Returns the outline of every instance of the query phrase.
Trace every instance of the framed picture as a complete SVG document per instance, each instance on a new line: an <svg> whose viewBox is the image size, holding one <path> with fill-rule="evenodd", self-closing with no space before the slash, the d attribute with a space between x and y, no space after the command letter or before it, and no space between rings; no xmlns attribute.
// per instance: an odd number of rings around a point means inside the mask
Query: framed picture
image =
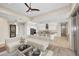
<svg viewBox="0 0 79 59"><path fill-rule="evenodd" d="M10 27L10 38L15 37L16 37L16 25L11 24Z"/></svg>

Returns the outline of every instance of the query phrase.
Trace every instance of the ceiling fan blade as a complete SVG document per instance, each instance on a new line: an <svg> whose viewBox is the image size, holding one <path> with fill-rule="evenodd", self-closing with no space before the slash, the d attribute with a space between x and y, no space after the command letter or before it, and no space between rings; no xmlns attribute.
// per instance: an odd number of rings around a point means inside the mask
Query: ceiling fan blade
<svg viewBox="0 0 79 59"><path fill-rule="evenodd" d="M30 8L27 3L23 3L29 8Z"/></svg>
<svg viewBox="0 0 79 59"><path fill-rule="evenodd" d="M38 9L30 9L33 11L41 11Z"/></svg>
<svg viewBox="0 0 79 59"><path fill-rule="evenodd" d="M29 12L31 10L29 9L25 12Z"/></svg>

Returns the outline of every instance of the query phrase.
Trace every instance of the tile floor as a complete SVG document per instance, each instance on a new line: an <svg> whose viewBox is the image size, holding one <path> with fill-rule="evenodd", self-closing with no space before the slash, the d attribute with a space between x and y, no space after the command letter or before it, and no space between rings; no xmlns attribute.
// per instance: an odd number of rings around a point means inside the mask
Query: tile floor
<svg viewBox="0 0 79 59"><path fill-rule="evenodd" d="M66 37L59 37L55 38L55 40L51 42L51 43L48 48L50 50L54 51L54 55L57 56L75 56L75 54L73 50L69 49L69 43Z"/></svg>

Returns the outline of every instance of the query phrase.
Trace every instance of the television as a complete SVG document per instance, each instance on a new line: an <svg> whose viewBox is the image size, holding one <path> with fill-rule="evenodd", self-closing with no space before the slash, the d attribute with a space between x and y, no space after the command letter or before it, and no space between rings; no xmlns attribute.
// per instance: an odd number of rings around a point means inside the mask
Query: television
<svg viewBox="0 0 79 59"><path fill-rule="evenodd" d="M30 28L30 35L32 35L36 34L36 29L32 28Z"/></svg>

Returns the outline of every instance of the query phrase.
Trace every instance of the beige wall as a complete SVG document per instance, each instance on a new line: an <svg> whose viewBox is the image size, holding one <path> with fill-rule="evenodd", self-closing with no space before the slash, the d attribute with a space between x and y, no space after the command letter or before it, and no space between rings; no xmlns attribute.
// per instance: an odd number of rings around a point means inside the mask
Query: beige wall
<svg viewBox="0 0 79 59"><path fill-rule="evenodd" d="M1 17L0 18L0 43L5 41L5 39L9 38L9 26L7 25L9 25L6 19Z"/></svg>
<svg viewBox="0 0 79 59"><path fill-rule="evenodd" d="M73 35L72 24L72 17L70 17L68 21L68 38L70 46L70 49L74 50L74 42Z"/></svg>

